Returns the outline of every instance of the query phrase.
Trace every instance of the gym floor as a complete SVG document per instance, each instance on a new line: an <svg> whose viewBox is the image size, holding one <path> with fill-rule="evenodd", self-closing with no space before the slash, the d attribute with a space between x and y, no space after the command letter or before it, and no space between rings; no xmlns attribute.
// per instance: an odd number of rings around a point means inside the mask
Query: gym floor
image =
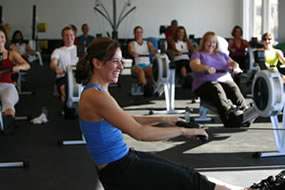
<svg viewBox="0 0 285 190"><path fill-rule="evenodd" d="M60 190L64 189L73 190L83 189L88 190L103 190L97 178L95 166L89 156L85 145L73 145L59 146L57 141L72 139L81 139L78 120L64 120L61 114L61 104L58 98L53 95L55 74L49 69L47 58L43 67L33 62L32 68L24 78L23 91L32 91L33 95L21 95L20 100L16 107L17 116L28 116L32 118L39 116L43 107L48 109L48 123L41 125L33 125L29 120L20 120L16 121L17 126L15 135L9 136L0 136L0 161L13 161L24 160L29 161L29 168L0 168L0 190L36 189L45 190ZM285 168L285 157L263 158L256 159L252 157L253 153L276 151L274 136L269 118L260 118L248 129L224 129L216 115L211 114L215 122L200 125L209 129L210 139L208 143L190 140L183 137L179 137L160 142L139 142L125 135L126 143L138 150L153 152L171 160L193 167L205 174L231 184L242 186L249 186L254 182L258 182L269 175L274 175ZM152 98L135 97L129 95L131 84L130 75L122 75L118 86L114 86L109 89L121 106L132 115L148 115L151 109L164 110L165 106L164 97ZM193 96L190 89L176 88L176 99L175 103L176 109L183 109L187 106L192 108L191 117L198 116L199 103L192 103Z"/></svg>

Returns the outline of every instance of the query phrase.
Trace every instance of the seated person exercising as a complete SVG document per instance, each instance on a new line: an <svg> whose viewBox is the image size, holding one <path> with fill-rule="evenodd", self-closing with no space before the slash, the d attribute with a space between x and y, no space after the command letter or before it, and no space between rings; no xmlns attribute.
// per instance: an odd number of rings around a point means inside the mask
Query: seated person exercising
<svg viewBox="0 0 285 190"><path fill-rule="evenodd" d="M244 71L248 70L247 69L245 63L245 59L246 57L245 53L246 53L245 49L250 47L249 43L246 40L242 39L242 36L243 32L241 27L237 25L233 28L232 33L231 33L234 38L230 40L229 41L229 46L230 54L231 58L239 64L241 69Z"/></svg>
<svg viewBox="0 0 285 190"><path fill-rule="evenodd" d="M56 74L56 84L58 92L59 92L61 101L64 105L64 115L67 119L74 116L74 113L66 107L65 102L66 104L66 91L65 87L66 83L66 78L65 73L66 75L67 67L70 65L74 65L76 64L78 60L77 53L77 49L75 45L74 44L75 36L74 29L69 25L68 25L63 28L61 32L64 44L62 47L55 49L51 55L50 67Z"/></svg>
<svg viewBox="0 0 285 190"><path fill-rule="evenodd" d="M78 45L82 45L87 48L90 43L95 39L95 37L89 34L89 28L88 24L85 23L81 26L82 34L77 37L78 41Z"/></svg>
<svg viewBox="0 0 285 190"><path fill-rule="evenodd" d="M89 34L89 28L88 24L85 23L81 26L82 34L80 35L76 38L78 42L77 47L78 48L80 53L83 54L87 53L86 52L86 50L88 46L95 38L95 37Z"/></svg>
<svg viewBox="0 0 285 190"><path fill-rule="evenodd" d="M174 61L176 66L176 70L182 78L182 85L186 86L185 85L186 81L187 73L191 72L191 70L189 64L189 54L195 52L195 48L192 45L189 39L187 39L187 34L185 29L183 26L179 26L175 31L173 35L173 39L171 44L174 52Z"/></svg>
<svg viewBox="0 0 285 190"><path fill-rule="evenodd" d="M171 50L170 51L172 50L172 46L171 44L173 39L173 35L176 30L178 26L178 21L174 19L173 19L170 24L170 27L166 30L165 35L165 36L167 43L167 50Z"/></svg>
<svg viewBox="0 0 285 190"><path fill-rule="evenodd" d="M34 55L34 51L27 42L24 41L23 35L21 31L20 30L16 30L13 34L12 39L12 44L10 46L11 50L15 50L19 52L23 57L27 62L29 57L30 56Z"/></svg>
<svg viewBox="0 0 285 190"><path fill-rule="evenodd" d="M8 135L14 132L14 128L15 106L19 99L19 95L15 86L15 81L12 80L12 73L18 72L21 70L29 70L30 66L27 61L26 62L18 52L13 50L9 51L5 48L6 43L8 38L7 33L4 26L0 25L0 51L1 55L0 66L0 93L2 108L3 119L4 135Z"/></svg>
<svg viewBox="0 0 285 190"><path fill-rule="evenodd" d="M228 185L228 187L211 182L204 176L193 169L171 161L150 153L133 150L124 142L122 132L123 132L138 140L145 141L157 141L170 139L181 135L191 139L196 139L198 135L207 135L204 129L176 127L176 122L182 120L177 117L153 117L149 116L133 117L129 116L118 104L109 92L108 88L109 84L118 82L119 72L123 69L122 60L122 53L118 43L110 38L101 37L94 40L87 50L87 55L78 62L76 68L76 81L85 85L85 88L82 93L79 104L79 109L80 127L83 133L87 143L88 150L95 162L99 178L105 190L109 190L113 189L120 190L200 190L218 190L243 189ZM155 127L151 125L162 122L170 125L168 127ZM244 188L244 190L252 190L256 188Z"/></svg>
<svg viewBox="0 0 285 190"><path fill-rule="evenodd" d="M230 74L226 72L219 73L219 69L225 71L232 68L234 73L238 73L241 72L238 63L234 61L227 55L223 53L218 51L218 46L216 34L213 32L206 32L200 42L200 44L197 52L192 55L190 65L193 72L193 84L192 88L195 94L199 96L202 99L214 105L217 109L220 117L225 127L240 127L243 113L242 110L248 109L248 106L245 99L242 95L238 87L233 80Z"/></svg>
<svg viewBox="0 0 285 190"><path fill-rule="evenodd" d="M262 39L264 47L265 56L265 60L267 68L273 70L278 71L277 65L279 61L283 64L285 64L285 59L282 51L273 47L274 43L274 38L272 33L268 33L268 32L262 35ZM282 78L285 83L285 76L283 75L282 74Z"/></svg>
<svg viewBox="0 0 285 190"><path fill-rule="evenodd" d="M135 64L133 64L132 71L133 74L138 77L139 83L140 85L144 86L147 84L147 80L146 76L152 79L152 67L149 55L149 51L151 51L155 54L159 53L158 52L154 47L152 43L153 42L143 40L143 28L140 26L136 26L134 29L134 41L129 42L128 47L128 53L134 58Z"/></svg>

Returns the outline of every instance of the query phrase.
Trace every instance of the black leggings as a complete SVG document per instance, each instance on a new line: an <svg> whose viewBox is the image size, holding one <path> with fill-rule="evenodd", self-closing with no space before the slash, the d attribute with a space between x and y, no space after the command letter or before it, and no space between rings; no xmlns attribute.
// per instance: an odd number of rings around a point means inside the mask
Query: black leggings
<svg viewBox="0 0 285 190"><path fill-rule="evenodd" d="M226 114L229 109L234 105L238 106L242 109L243 109L247 107L247 103L245 99L240 91L239 87L237 86L235 82L229 81L221 83L219 82L212 81L210 82L206 82L196 89L194 93L200 97L202 99L211 103L216 107L218 111L222 121L224 124L228 122Z"/></svg>
<svg viewBox="0 0 285 190"><path fill-rule="evenodd" d="M100 181L103 185L105 190L214 190L215 184L207 180L207 178L194 170L188 167L172 162L153 154L139 151L130 150L130 152L126 156L119 160L108 164L106 167L98 171Z"/></svg>

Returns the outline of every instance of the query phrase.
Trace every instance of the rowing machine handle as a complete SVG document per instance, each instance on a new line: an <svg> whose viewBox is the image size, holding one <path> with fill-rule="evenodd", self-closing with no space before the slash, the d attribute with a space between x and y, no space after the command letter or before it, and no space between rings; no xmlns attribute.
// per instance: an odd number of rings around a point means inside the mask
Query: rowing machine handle
<svg viewBox="0 0 285 190"><path fill-rule="evenodd" d="M196 123L191 122L177 121L176 124L176 126L178 126L186 128L200 128L200 125Z"/></svg>
<svg viewBox="0 0 285 190"><path fill-rule="evenodd" d="M208 142L209 139L208 136L202 135L197 135L197 136L199 139L200 140L204 143Z"/></svg>
<svg viewBox="0 0 285 190"><path fill-rule="evenodd" d="M177 121L176 124L178 126L188 128L200 128L199 124L191 122L188 123L183 121ZM201 135L197 135L197 136L199 139L200 140L204 143L205 143L209 140L208 137L209 136Z"/></svg>

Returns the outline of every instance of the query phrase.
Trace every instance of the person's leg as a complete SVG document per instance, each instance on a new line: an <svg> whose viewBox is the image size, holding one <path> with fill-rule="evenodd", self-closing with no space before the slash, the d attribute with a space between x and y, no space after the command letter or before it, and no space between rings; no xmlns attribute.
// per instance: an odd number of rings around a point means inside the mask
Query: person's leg
<svg viewBox="0 0 285 190"><path fill-rule="evenodd" d="M18 92L13 84L7 84L9 83L5 84L1 84L1 87L3 88L0 89L1 93L1 98L3 117L3 129L4 127L3 134L5 135L9 135L14 133L15 129L15 109L14 107L17 102L18 102L19 98Z"/></svg>
<svg viewBox="0 0 285 190"><path fill-rule="evenodd" d="M180 73L181 71L181 75L183 79L187 76L187 70L185 66L182 67Z"/></svg>
<svg viewBox="0 0 285 190"><path fill-rule="evenodd" d="M134 75L138 77L139 84L143 85L142 86L146 85L147 81L145 76L145 72L144 72L143 68L139 67L140 66L136 66L132 68L132 72Z"/></svg>
<svg viewBox="0 0 285 190"><path fill-rule="evenodd" d="M145 67L144 70L145 73L147 77L152 78L153 76L152 70L152 66L150 65L149 65Z"/></svg>
<svg viewBox="0 0 285 190"><path fill-rule="evenodd" d="M64 103L66 99L65 91L65 87L63 84L59 87L60 91L59 89L60 94L60 98L62 103Z"/></svg>
<svg viewBox="0 0 285 190"><path fill-rule="evenodd" d="M189 189L187 188L194 189L202 189L200 190L212 189L214 186L214 190L242 190L243 188L229 184L213 178L209 178L204 176L200 174L194 170L186 166L184 166L180 164L166 159L162 157L156 155L138 151L135 153L137 153L140 159L147 160L154 160L160 163L162 163L166 165L166 167L169 166L174 168L174 170L179 170L183 171L183 175L185 174L187 177L191 172L192 178L191 182L192 180L200 183L200 187L196 186L195 183L188 187L187 185L182 187L181 189ZM164 187L164 190L168 188L170 184L165 183L166 187ZM174 189L180 189L178 185L174 185ZM180 177L179 178L179 174L178 173L178 178L183 179L184 176ZM174 181L177 179L173 178L171 179ZM186 174L184 173L185 169L187 171ZM170 171L171 172L167 172L167 175L172 172ZM167 179L162 178L165 182L166 180ZM196 175L197 175L196 178L192 177ZM204 187L202 183L204 183ZM168 189L172 189L171 187ZM162 188L160 187L159 187L157 188Z"/></svg>
<svg viewBox="0 0 285 190"><path fill-rule="evenodd" d="M56 83L58 94L59 92L61 102L64 103L65 103L65 99L66 99L65 95L65 91L66 77L62 77L57 79L56 78Z"/></svg>
<svg viewBox="0 0 285 190"><path fill-rule="evenodd" d="M179 61L175 61L176 68L177 72L182 79L186 77L187 75L187 70L188 72L187 65L190 69L189 62L189 60L177 60Z"/></svg>
<svg viewBox="0 0 285 190"><path fill-rule="evenodd" d="M228 114L231 110L233 105L232 104L228 99L224 90L221 84L217 82L211 81L213 82L207 82L203 84L197 89L195 90L195 94L199 96L201 99L210 103L215 106L224 125L226 126L227 124L228 118Z"/></svg>
<svg viewBox="0 0 285 190"><path fill-rule="evenodd" d="M228 82L221 83L226 93L227 97L231 100L233 104L239 106L242 110L248 107L248 105L239 88L236 83L231 81L226 81Z"/></svg>
<svg viewBox="0 0 285 190"><path fill-rule="evenodd" d="M186 77L189 72L191 72L190 63L189 65L189 60L184 59L186 60L181 60L182 62L182 68L181 73L184 78Z"/></svg>
<svg viewBox="0 0 285 190"><path fill-rule="evenodd" d="M131 155L121 163L117 163L109 165L99 172L99 176L102 183L106 189L129 190L134 190L132 189L141 190L156 190L160 189L167 190L174 190L172 189L181 190L215 190L215 184L207 180L207 178L194 170L190 168L175 163L154 155L147 153L132 151Z"/></svg>
<svg viewBox="0 0 285 190"><path fill-rule="evenodd" d="M0 91L2 91L1 96L2 109L3 115L4 116L10 115L14 117L15 115L15 111L14 107L17 102L18 102L19 98L18 92L13 84L0 84L5 87Z"/></svg>

